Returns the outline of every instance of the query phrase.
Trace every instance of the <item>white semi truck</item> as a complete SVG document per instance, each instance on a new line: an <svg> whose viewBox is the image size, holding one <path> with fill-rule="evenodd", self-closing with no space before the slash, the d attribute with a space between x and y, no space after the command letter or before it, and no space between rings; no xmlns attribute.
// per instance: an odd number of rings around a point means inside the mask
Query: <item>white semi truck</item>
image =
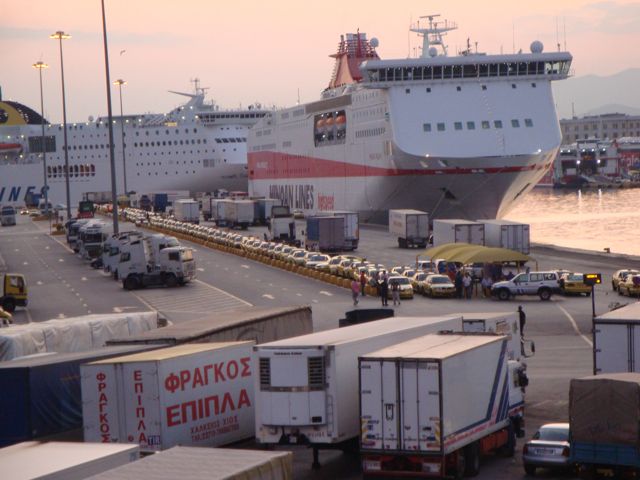
<svg viewBox="0 0 640 480"><path fill-rule="evenodd" d="M165 285L169 287L174 287L178 285L182 285L196 278L196 267L192 249L179 246L167 246L163 248L163 242L174 237L154 238L158 236L153 236L141 240L136 239L120 247L121 253L118 268L118 276L123 284L123 288L131 290L148 286L154 286Z"/></svg>
<svg viewBox="0 0 640 480"><path fill-rule="evenodd" d="M446 334L425 335L359 357L359 371L362 469L365 476L380 475L422 478L460 478L479 474L481 456L500 450L509 457L515 455L516 429L511 418L523 403L523 390L512 372L519 362L507 360L507 337L493 334Z"/></svg>
<svg viewBox="0 0 640 480"><path fill-rule="evenodd" d="M357 446L361 428L358 416L358 356L408 339L442 330L460 329L462 317L458 314L438 317L397 317L265 343L254 347L254 371L259 372L256 376L256 441L266 444L306 444L314 447L314 466L318 465L317 449L322 448L341 448L348 449Z"/></svg>
<svg viewBox="0 0 640 480"><path fill-rule="evenodd" d="M116 234L113 234L106 239L103 245L102 252L102 268L105 273L111 273L114 279L118 278L117 272L120 259L120 247L130 241L143 238L143 233L139 231L127 231Z"/></svg>
<svg viewBox="0 0 640 480"><path fill-rule="evenodd" d="M397 237L398 241L398 246L401 248L415 247L424 248L427 246L429 234L429 220L428 213L423 211L407 209L397 209L395 210L389 210L389 233Z"/></svg>
<svg viewBox="0 0 640 480"><path fill-rule="evenodd" d="M84 259L92 259L101 256L104 241L113 230L112 225L98 220L93 220L80 227L76 244L79 255Z"/></svg>
<svg viewBox="0 0 640 480"><path fill-rule="evenodd" d="M593 319L593 358L594 366L593 371L594 375L613 373L633 372L640 373L640 301L606 313Z"/></svg>

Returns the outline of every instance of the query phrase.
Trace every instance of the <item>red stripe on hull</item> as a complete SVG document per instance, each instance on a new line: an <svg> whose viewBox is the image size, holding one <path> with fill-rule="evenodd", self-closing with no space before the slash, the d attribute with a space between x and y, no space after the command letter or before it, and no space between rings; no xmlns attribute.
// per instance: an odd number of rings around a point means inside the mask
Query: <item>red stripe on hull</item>
<svg viewBox="0 0 640 480"><path fill-rule="evenodd" d="M458 167L438 169L405 169L387 168L354 164L341 161L330 160L271 152L257 152L248 154L249 180L312 178L377 177L427 175L439 175L443 174L452 175L485 173L489 174L531 171L544 168L544 164L536 164L521 166L513 166L478 168L462 168Z"/></svg>

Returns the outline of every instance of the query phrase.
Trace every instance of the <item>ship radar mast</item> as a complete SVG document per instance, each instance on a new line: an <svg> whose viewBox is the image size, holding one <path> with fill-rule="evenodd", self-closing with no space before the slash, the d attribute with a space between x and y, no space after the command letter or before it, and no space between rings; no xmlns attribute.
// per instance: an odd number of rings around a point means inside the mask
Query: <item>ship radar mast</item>
<svg viewBox="0 0 640 480"><path fill-rule="evenodd" d="M420 26L420 20L410 27L410 31L417 33L422 37L423 43L421 57L424 58L438 56L438 52L437 45L441 48L443 57L448 55L447 47L443 39L447 32L458 28L456 23L445 20L443 26L442 22L434 21L435 17L436 18L441 16L437 14L419 17L423 20L428 20L428 27Z"/></svg>

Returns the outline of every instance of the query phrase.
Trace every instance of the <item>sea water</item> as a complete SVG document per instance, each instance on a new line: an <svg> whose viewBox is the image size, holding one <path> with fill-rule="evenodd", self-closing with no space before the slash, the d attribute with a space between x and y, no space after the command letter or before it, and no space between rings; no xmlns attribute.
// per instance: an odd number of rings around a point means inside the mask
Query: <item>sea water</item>
<svg viewBox="0 0 640 480"><path fill-rule="evenodd" d="M566 247L597 251L601 252L608 248L613 253L621 253L640 256L640 189L569 190L537 187L533 189L505 218L509 220L531 224L531 242L549 244Z"/></svg>

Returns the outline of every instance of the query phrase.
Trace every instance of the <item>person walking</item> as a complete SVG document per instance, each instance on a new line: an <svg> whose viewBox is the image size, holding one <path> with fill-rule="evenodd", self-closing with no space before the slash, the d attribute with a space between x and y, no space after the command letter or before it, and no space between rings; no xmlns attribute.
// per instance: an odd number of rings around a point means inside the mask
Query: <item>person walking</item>
<svg viewBox="0 0 640 480"><path fill-rule="evenodd" d="M489 275L484 275L481 281L481 283L483 294L485 298L489 298L491 295L491 289L492 283L491 276Z"/></svg>
<svg viewBox="0 0 640 480"><path fill-rule="evenodd" d="M455 275L454 282L456 293L456 298L462 298L463 294L463 279L462 274L460 270L458 270Z"/></svg>
<svg viewBox="0 0 640 480"><path fill-rule="evenodd" d="M360 293L363 298L365 295L365 289L367 281L367 278L364 271L363 270L360 274L360 283L361 289Z"/></svg>
<svg viewBox="0 0 640 480"><path fill-rule="evenodd" d="M392 296L393 302L393 306L400 305L400 296L399 298L400 288L399 283L396 281L392 281L391 280L390 285Z"/></svg>
<svg viewBox="0 0 640 480"><path fill-rule="evenodd" d="M359 302L360 286L359 282L357 280L353 279L351 283L351 287L353 302L354 306L357 306Z"/></svg>
<svg viewBox="0 0 640 480"><path fill-rule="evenodd" d="M470 272L465 272L462 281L464 289L464 297L469 300L472 298L472 282L473 284L472 279L469 273Z"/></svg>
<svg viewBox="0 0 640 480"><path fill-rule="evenodd" d="M522 339L524 336L524 329L526 322L526 315L521 305L519 306L518 307L519 320L520 328L520 332Z"/></svg>
<svg viewBox="0 0 640 480"><path fill-rule="evenodd" d="M388 301L387 297L388 293L388 278L385 271L383 271L379 278L378 282L381 300L382 306L388 306Z"/></svg>

